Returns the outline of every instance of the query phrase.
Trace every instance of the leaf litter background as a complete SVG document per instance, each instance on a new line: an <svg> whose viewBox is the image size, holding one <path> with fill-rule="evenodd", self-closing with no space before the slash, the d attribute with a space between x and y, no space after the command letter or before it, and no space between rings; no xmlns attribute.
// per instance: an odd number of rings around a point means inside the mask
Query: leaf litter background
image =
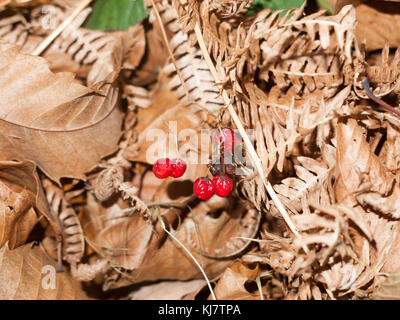
<svg viewBox="0 0 400 320"><path fill-rule="evenodd" d="M95 1L71 0L39 1L1 0L0 5L0 283L0 299L211 299L207 278L217 299L399 299L400 261L399 221L400 179L400 121L397 115L384 110L367 96L361 81L368 78L374 94L396 108L399 103L400 53L398 31L400 4L395 1L320 1L303 4L299 1L213 0ZM146 133L157 128L167 130L168 121L178 121L178 130L189 128L197 130L222 126L238 128L235 113L242 128L255 130L253 140L260 169L237 178L235 192L226 199L214 197L207 201L196 201L191 192L193 180L207 173L207 166L190 164L184 176L178 179L156 180L144 155L147 149ZM44 290L41 285L44 265L57 266L58 251L63 258L63 272L57 274L57 288Z"/></svg>

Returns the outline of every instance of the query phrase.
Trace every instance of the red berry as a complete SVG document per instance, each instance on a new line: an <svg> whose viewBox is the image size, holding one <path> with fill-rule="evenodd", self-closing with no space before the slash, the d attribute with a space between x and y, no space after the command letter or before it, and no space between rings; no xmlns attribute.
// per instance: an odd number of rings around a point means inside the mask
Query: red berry
<svg viewBox="0 0 400 320"><path fill-rule="evenodd" d="M221 197L225 197L229 195L232 190L233 186L233 183L231 179L227 176L223 174L219 174L214 177L213 182L213 183L215 194Z"/></svg>
<svg viewBox="0 0 400 320"><path fill-rule="evenodd" d="M163 159L158 159L153 165L153 169L152 167L153 172L157 178L162 179L169 177L171 173L171 167L169 158L161 158Z"/></svg>
<svg viewBox="0 0 400 320"><path fill-rule="evenodd" d="M187 165L186 164L182 159L172 159L170 163L171 163L171 171L170 175L175 178L181 177L185 172L186 170Z"/></svg>
<svg viewBox="0 0 400 320"><path fill-rule="evenodd" d="M224 152L232 152L234 145L235 139L234 135L234 131L230 128L222 128L222 129L218 131L217 136L216 138L218 142L223 143L224 147Z"/></svg>
<svg viewBox="0 0 400 320"><path fill-rule="evenodd" d="M209 177L203 177L201 178L197 178L194 183L193 188L193 190L195 194L199 199L203 200L207 200L211 198L214 193L214 189L212 181L207 178Z"/></svg>

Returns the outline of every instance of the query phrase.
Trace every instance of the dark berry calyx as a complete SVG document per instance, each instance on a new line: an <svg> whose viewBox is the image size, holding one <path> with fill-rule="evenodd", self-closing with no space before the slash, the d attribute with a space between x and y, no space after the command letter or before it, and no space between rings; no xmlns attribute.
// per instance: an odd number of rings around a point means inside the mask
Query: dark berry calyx
<svg viewBox="0 0 400 320"><path fill-rule="evenodd" d="M228 174L234 174L235 172L235 167L231 164L226 164L225 167L225 172Z"/></svg>
<svg viewBox="0 0 400 320"><path fill-rule="evenodd" d="M221 164L209 164L208 167L210 172L213 176L217 176L215 175L222 173L223 169L223 165Z"/></svg>

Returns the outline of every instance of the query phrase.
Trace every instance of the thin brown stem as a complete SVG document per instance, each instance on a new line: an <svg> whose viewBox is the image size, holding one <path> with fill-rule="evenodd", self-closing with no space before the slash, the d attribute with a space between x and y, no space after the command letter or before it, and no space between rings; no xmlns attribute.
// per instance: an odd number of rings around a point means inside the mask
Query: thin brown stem
<svg viewBox="0 0 400 320"><path fill-rule="evenodd" d="M171 48L169 44L169 42L163 23L161 17L157 8L155 4L154 0L151 0L152 6L156 15L158 21L160 26L164 41L170 56L172 60L176 70L184 89L186 97L189 98L189 92L181 73L179 69Z"/></svg>
<svg viewBox="0 0 400 320"><path fill-rule="evenodd" d="M62 266L63 268L62 261L62 243L60 240L57 244L57 267L56 271L57 273L62 272Z"/></svg>
<svg viewBox="0 0 400 320"><path fill-rule="evenodd" d="M368 80L366 77L362 82L363 88L367 96L372 100L378 104L384 109L389 112L393 113L395 115L400 118L400 113L398 110L391 106L381 99L375 96L370 89L370 85Z"/></svg>

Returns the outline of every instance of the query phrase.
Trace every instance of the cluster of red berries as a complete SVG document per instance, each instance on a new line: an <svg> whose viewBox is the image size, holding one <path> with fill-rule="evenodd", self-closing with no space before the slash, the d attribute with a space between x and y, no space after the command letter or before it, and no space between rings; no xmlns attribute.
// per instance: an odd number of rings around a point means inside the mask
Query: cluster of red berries
<svg viewBox="0 0 400 320"><path fill-rule="evenodd" d="M233 188L233 180L226 174L233 174L233 165L223 164L213 164L208 167L213 178L203 177L196 179L194 186L194 192L199 199L206 200L210 199L214 193L221 197L225 197L229 195ZM221 128L214 137L214 141L219 145L219 149L225 153L232 153L235 145L234 131L230 128Z"/></svg>
<svg viewBox="0 0 400 320"><path fill-rule="evenodd" d="M194 184L193 188L194 192L199 199L203 200L207 200L211 198L215 194L221 197L225 197L229 195L233 188L233 184L232 179L227 176L223 174L216 174L212 180L206 177L197 178Z"/></svg>
<svg viewBox="0 0 400 320"><path fill-rule="evenodd" d="M216 164L210 166L210 172L213 178L205 177L197 178L193 186L193 191L198 198L202 200L208 200L215 194L221 197L225 197L229 195L233 188L233 180L226 174L232 174L234 169L232 165L224 164ZM175 178L181 177L185 173L187 165L183 160L179 159L160 158L154 164L152 170L157 178L163 179L171 176ZM224 128L217 131L219 132L213 137L220 149L227 153L232 153L235 146L234 131L229 128Z"/></svg>
<svg viewBox="0 0 400 320"><path fill-rule="evenodd" d="M185 173L187 165L186 164L182 159L174 159L170 160L169 158L161 158L156 161L153 166L152 170L156 177L160 179L164 179L170 176L176 178L180 177Z"/></svg>

